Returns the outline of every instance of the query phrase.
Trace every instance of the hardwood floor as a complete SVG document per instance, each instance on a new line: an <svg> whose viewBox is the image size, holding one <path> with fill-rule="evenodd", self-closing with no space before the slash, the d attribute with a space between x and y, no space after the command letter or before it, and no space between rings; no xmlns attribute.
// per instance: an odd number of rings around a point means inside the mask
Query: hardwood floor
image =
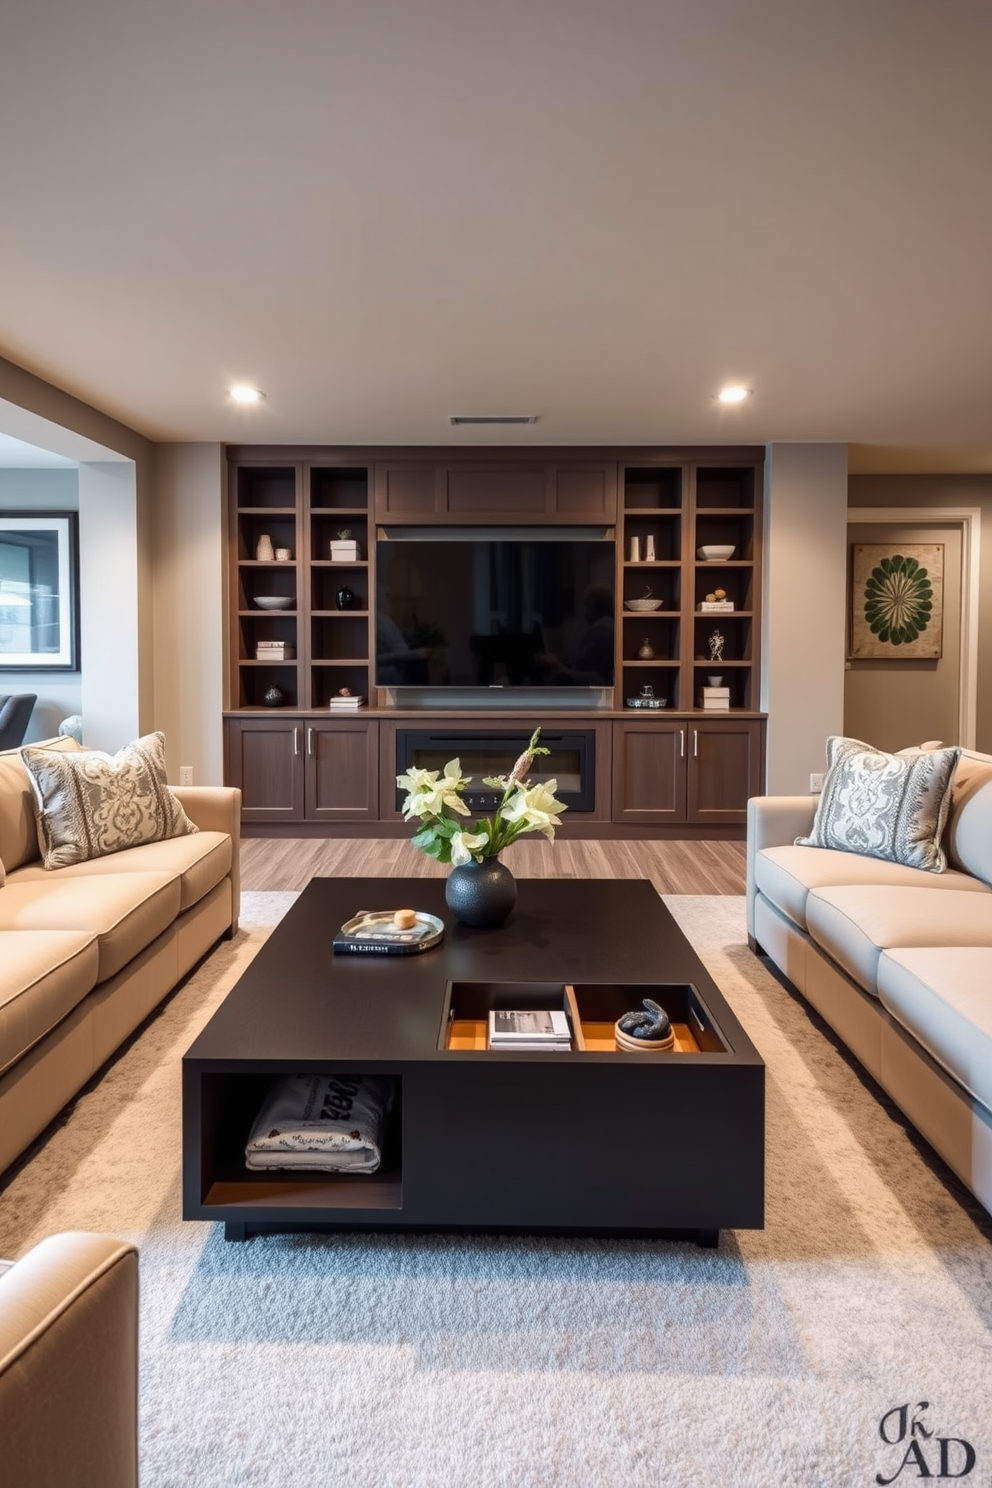
<svg viewBox="0 0 992 1488"><path fill-rule="evenodd" d="M517 842L502 858L518 877L648 878L660 893L742 895L745 890L745 843L732 841L560 840L552 844L537 836ZM242 887L246 890L301 890L313 876L388 877L445 877L449 871L412 847L406 839L289 838L271 839L249 838L242 841Z"/></svg>

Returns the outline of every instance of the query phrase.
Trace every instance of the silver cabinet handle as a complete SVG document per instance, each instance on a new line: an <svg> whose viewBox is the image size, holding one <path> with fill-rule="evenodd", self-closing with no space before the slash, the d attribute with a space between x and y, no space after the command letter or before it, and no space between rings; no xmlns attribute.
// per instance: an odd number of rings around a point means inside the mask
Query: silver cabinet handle
<svg viewBox="0 0 992 1488"><path fill-rule="evenodd" d="M683 728L680 732L680 757L684 758L685 754L685 732Z"/></svg>
<svg viewBox="0 0 992 1488"><path fill-rule="evenodd" d="M698 758L698 730L694 729L693 757Z"/></svg>
<svg viewBox="0 0 992 1488"><path fill-rule="evenodd" d="M294 727L293 731L294 743L294 755L300 755L300 730L298 727Z"/></svg>
<svg viewBox="0 0 992 1488"><path fill-rule="evenodd" d="M314 732L313 728L308 726L307 731L307 755L312 756L313 754L313 736Z"/></svg>

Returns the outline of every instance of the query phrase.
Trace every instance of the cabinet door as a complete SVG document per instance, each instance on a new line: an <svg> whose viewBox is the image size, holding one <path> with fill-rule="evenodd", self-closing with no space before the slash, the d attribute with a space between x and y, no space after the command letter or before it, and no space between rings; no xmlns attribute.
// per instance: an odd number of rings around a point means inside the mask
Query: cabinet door
<svg viewBox="0 0 992 1488"><path fill-rule="evenodd" d="M614 725L613 754L613 821L618 822L683 822L686 816L686 723L672 720L667 722L619 722Z"/></svg>
<svg viewBox="0 0 992 1488"><path fill-rule="evenodd" d="M303 729L301 720L252 718L227 721L227 780L242 791L242 819L246 822L290 822L302 820L304 815L304 780L302 742Z"/></svg>
<svg viewBox="0 0 992 1488"><path fill-rule="evenodd" d="M761 791L763 729L760 720L710 720L694 718L689 724L691 738L688 778L688 820L695 823L710 822L721 824L745 823L747 799Z"/></svg>
<svg viewBox="0 0 992 1488"><path fill-rule="evenodd" d="M325 718L307 720L306 761L306 820L349 821L378 820L378 724L374 719Z"/></svg>

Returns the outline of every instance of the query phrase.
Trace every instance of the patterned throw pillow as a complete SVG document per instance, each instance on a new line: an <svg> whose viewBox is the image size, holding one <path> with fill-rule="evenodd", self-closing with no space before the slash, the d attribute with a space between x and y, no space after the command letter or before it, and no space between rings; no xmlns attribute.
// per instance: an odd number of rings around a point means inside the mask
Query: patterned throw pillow
<svg viewBox="0 0 992 1488"><path fill-rule="evenodd" d="M42 858L45 869L63 867L139 845L197 832L166 782L163 733L159 732L144 736L113 755L87 748L67 753L36 746L23 747L20 754L32 782Z"/></svg>
<svg viewBox="0 0 992 1488"><path fill-rule="evenodd" d="M889 754L856 740L833 736L827 741L828 770L810 836L796 839L797 845L839 849L935 872L943 872L947 864L940 842L951 800L951 788L961 749L955 748L938 749L911 756Z"/></svg>

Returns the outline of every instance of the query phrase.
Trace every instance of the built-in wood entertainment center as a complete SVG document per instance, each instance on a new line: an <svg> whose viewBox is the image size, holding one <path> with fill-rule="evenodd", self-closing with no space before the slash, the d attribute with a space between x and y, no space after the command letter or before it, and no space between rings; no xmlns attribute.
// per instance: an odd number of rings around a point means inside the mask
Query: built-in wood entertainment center
<svg viewBox="0 0 992 1488"><path fill-rule="evenodd" d="M230 448L228 666L225 741L227 780L242 789L246 835L404 833L394 785L404 741L413 729L460 739L526 736L533 727L584 735L582 797L563 820L566 835L735 836L743 831L747 798L763 786L765 718L758 708L761 617L762 448L510 449L277 447ZM615 543L615 685L564 699L476 696L439 693L431 688L376 688L376 546L394 532L456 528L489 532L566 529ZM700 692L714 673L729 690L730 708L717 712L699 706ZM354 715L329 711L330 700L343 687L369 701ZM656 711L628 706L647 685L667 706ZM347 529L358 556L332 557L331 544ZM732 557L716 562L698 557L700 547L732 547ZM706 596L719 590L733 610L703 611ZM648 590L662 605L650 612L627 608ZM722 659L710 661L708 640L715 629L724 637ZM260 609L257 599L273 596L287 608ZM278 705L265 704L277 688Z"/></svg>

